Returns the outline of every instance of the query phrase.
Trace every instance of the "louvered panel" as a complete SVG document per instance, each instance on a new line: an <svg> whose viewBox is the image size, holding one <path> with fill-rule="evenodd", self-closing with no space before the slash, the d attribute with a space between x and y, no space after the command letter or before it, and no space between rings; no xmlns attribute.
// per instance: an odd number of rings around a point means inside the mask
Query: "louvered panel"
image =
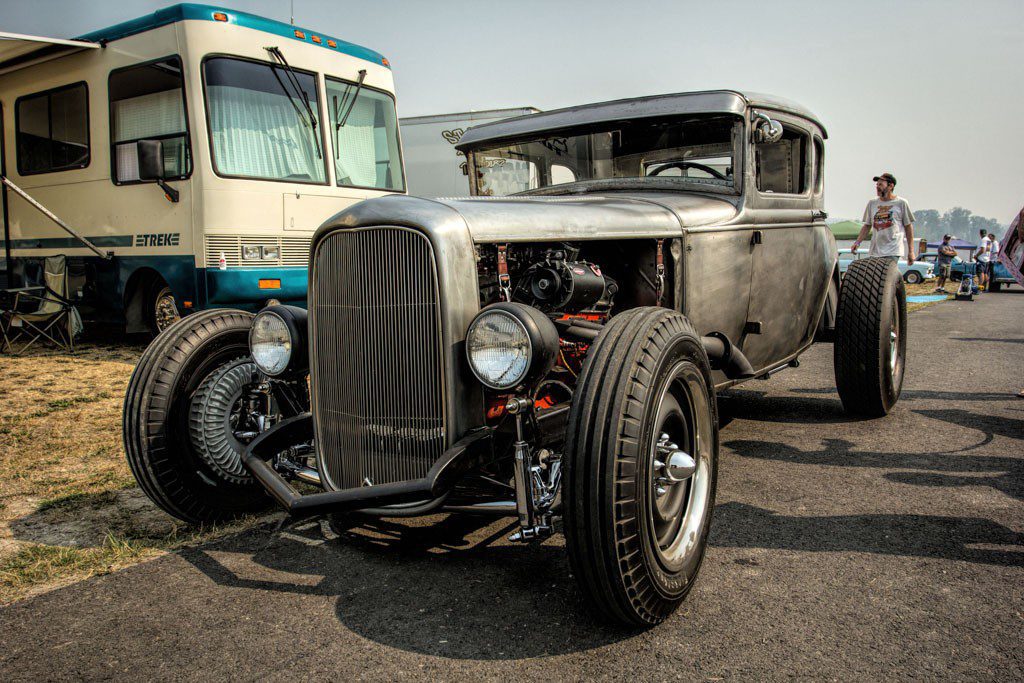
<svg viewBox="0 0 1024 683"><path fill-rule="evenodd" d="M422 478L444 451L446 429L439 301L434 256L428 239L414 231L397 227L335 232L317 246L311 295L310 335L313 342L311 383L320 469L330 487L340 489Z"/></svg>
<svg viewBox="0 0 1024 683"><path fill-rule="evenodd" d="M278 266L291 267L307 267L311 239L307 237L285 237L261 235L206 235L206 259L208 268L217 268L223 252L227 268L261 268ZM257 260L241 260L241 249L243 245L260 246L278 247L278 258Z"/></svg>

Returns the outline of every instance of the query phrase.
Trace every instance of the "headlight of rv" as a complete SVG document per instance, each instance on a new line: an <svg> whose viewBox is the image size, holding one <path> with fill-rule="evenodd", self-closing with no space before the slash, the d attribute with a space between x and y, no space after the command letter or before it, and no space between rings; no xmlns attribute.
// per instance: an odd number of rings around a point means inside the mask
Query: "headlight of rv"
<svg viewBox="0 0 1024 683"><path fill-rule="evenodd" d="M540 379L551 370L558 348L558 336L556 328L549 318L535 308L515 303L499 303L488 307L479 313L470 326L466 338L467 357L472 371L479 381L491 389L506 390Z"/></svg>
<svg viewBox="0 0 1024 683"><path fill-rule="evenodd" d="M254 319L249 334L249 347L252 358L261 371L268 375L279 376L286 372L304 372L307 368L306 357L306 310L292 306L274 305L263 309Z"/></svg>

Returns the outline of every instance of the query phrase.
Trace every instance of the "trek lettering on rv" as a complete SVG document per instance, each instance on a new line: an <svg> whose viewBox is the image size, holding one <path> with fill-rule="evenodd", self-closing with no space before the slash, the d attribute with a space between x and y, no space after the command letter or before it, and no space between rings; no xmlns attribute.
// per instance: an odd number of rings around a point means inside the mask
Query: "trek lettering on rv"
<svg viewBox="0 0 1024 683"><path fill-rule="evenodd" d="M141 247L179 246L180 242L180 233L154 233L150 234L139 234L135 236L134 247Z"/></svg>

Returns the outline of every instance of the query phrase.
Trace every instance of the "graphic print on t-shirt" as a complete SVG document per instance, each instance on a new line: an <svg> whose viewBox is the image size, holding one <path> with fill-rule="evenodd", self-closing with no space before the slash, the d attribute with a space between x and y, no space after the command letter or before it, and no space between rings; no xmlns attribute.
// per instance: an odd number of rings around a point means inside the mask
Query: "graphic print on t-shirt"
<svg viewBox="0 0 1024 683"><path fill-rule="evenodd" d="M893 226L892 213L892 205L883 205L878 205L873 221L873 226L875 230L882 230L891 228Z"/></svg>

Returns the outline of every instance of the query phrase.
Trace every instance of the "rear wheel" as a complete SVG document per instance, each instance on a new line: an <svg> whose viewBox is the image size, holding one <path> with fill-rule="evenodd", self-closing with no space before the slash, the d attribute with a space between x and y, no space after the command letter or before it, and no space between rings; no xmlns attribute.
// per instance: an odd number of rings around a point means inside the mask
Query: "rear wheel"
<svg viewBox="0 0 1024 683"><path fill-rule="evenodd" d="M154 336L159 334L179 320L181 316L178 310L175 298L171 289L163 280L156 280L148 289L143 304L147 324Z"/></svg>
<svg viewBox="0 0 1024 683"><path fill-rule="evenodd" d="M869 416L882 416L888 413L900 396L905 370L907 317L905 288L896 264L888 258L872 258L855 261L848 270L840 292L834 343L834 365L837 389L845 409L851 413Z"/></svg>
<svg viewBox="0 0 1024 683"><path fill-rule="evenodd" d="M189 523L218 521L265 508L270 503L262 488L251 480L231 457L237 445L217 439L218 419L229 425L241 392L239 375L250 371L239 359L248 356L248 333L253 315L244 311L216 310L199 313L177 322L162 333L144 353L129 382L124 406L123 437L128 463L142 490L164 511ZM202 431L202 421L208 420L212 430Z"/></svg>
<svg viewBox="0 0 1024 683"><path fill-rule="evenodd" d="M704 556L714 502L718 449L718 428L714 392L707 358L698 335L684 316L662 308L639 308L615 316L591 349L580 376L567 427L565 482L563 488L566 543L573 571L590 603L607 618L628 625L654 625L668 618L691 589Z"/></svg>

